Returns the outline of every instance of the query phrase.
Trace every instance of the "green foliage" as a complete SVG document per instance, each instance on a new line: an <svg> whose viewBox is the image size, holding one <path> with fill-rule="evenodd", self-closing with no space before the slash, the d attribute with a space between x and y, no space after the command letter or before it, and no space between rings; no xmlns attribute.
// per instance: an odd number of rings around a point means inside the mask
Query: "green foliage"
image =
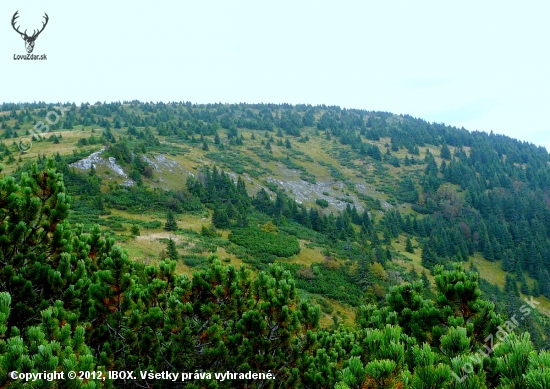
<svg viewBox="0 0 550 389"><path fill-rule="evenodd" d="M201 226L201 234L203 237L210 238L215 238L221 236L216 230L215 226L213 224L209 226L208 227L204 225Z"/></svg>
<svg viewBox="0 0 550 389"><path fill-rule="evenodd" d="M8 377L8 373L15 371L19 373L38 372L49 372L50 377L28 382L24 385L32 388L53 387L55 381L63 382L65 380L56 380L50 379L53 372L63 371L66 375L70 371L97 371L105 369L98 365L92 351L85 343L85 328L80 325L74 327L65 321L72 315L64 309L62 301L56 301L54 305L40 312L40 321L32 326L28 327L21 333L16 327L12 327L11 334L7 336L5 325L10 315L10 305L12 300L10 294L5 292L0 292L0 386L5 387L22 387L21 382ZM89 389L100 388L100 380L90 380L79 383L78 387Z"/></svg>
<svg viewBox="0 0 550 389"><path fill-rule="evenodd" d="M267 232L263 231L259 228L250 226L245 228L237 228L232 231L228 238L230 241L246 248L248 252L258 255L269 254L281 257L289 257L298 254L300 251L299 241L295 237L283 233Z"/></svg>
<svg viewBox="0 0 550 389"><path fill-rule="evenodd" d="M396 194L399 201L407 202L411 203L415 203L419 200L419 195L414 183L409 177L403 179L399 182L399 186Z"/></svg>
<svg viewBox="0 0 550 389"><path fill-rule="evenodd" d="M179 258L179 254L177 250L176 245L172 238L170 238L167 242L167 250L168 258L169 258L174 261L175 261Z"/></svg>
<svg viewBox="0 0 550 389"><path fill-rule="evenodd" d="M131 229L130 227L130 233L134 236L139 236L140 234L139 227L134 224L134 226L133 224Z"/></svg>
<svg viewBox="0 0 550 389"><path fill-rule="evenodd" d="M291 271L296 280L296 285L301 289L346 303L353 306L360 306L363 293L359 286L354 281L353 277L343 267L333 268L326 267L325 265L312 265L309 272L310 276L306 276L299 270L303 269L299 265L289 264L285 264L285 267Z"/></svg>
<svg viewBox="0 0 550 389"><path fill-rule="evenodd" d="M302 341L306 330L316 329L319 311L305 307L298 310L288 308L297 304L295 286L288 273L277 267L259 273L256 280L251 280L248 270L222 266L213 259L209 268L194 275L193 279L174 275L175 262L163 261L157 266L142 267L132 264L124 251L102 236L96 227L89 236L63 223L67 209L60 176L53 170L23 176L19 186L10 178L1 180L3 213L12 212L3 225L2 260L11 264L2 271L2 286L9 293L0 293L0 367L2 386L6 381L8 371L17 370L23 372L33 369L51 371L62 369L97 371L103 366L119 370L135 371L144 366L160 370L194 371L198 369L212 371L279 371L279 381L295 380L291 371L280 369L290 354L295 359L312 345ZM33 239L33 233L40 237L39 256L17 244L21 239ZM176 245L169 239L167 251L172 252ZM4 340L6 329L12 327L11 334ZM255 386L262 386L267 382L251 382ZM23 289L29 288L25 294L14 293ZM95 387L91 380L83 387ZM44 270L50 277L42 277Z"/></svg>
<svg viewBox="0 0 550 389"><path fill-rule="evenodd" d="M441 158L445 159L446 160L450 160L451 158L451 153L446 143L443 143L440 154Z"/></svg>
<svg viewBox="0 0 550 389"><path fill-rule="evenodd" d="M109 216L105 219L99 219L98 224L110 227L117 223L124 223L134 225L138 227L142 227L146 229L156 229L161 228L162 224L159 220L155 220L151 221L143 220L130 219L125 217L119 216Z"/></svg>
<svg viewBox="0 0 550 389"><path fill-rule="evenodd" d="M316 199L315 202L318 205L323 208L327 208L329 205L328 201L325 199Z"/></svg>
<svg viewBox="0 0 550 389"><path fill-rule="evenodd" d="M227 229L231 227L231 224L228 216L226 211L224 209L216 208L215 207L212 218L212 222L215 228L223 229Z"/></svg>
<svg viewBox="0 0 550 389"><path fill-rule="evenodd" d="M498 326L504 321L494 311L494 305L486 301L480 299L481 292L477 282L477 273L465 272L461 265L456 265L453 270L444 270L440 265L435 268L437 295L435 303L424 299L423 294L424 285L422 281L415 282L393 287L386 299L387 307L380 310L373 307L364 307L358 316L358 321L363 327L374 326L380 326L395 322L401 326L406 334L416 338L419 343L429 341L432 346L441 348L442 352L449 357L453 357L482 346L483 342L488 336L497 332Z"/></svg>
<svg viewBox="0 0 550 389"><path fill-rule="evenodd" d="M66 290L77 283L78 274L82 272L84 264L64 253L71 243L70 225L64 220L68 217L70 200L66 195L61 174L56 172L50 159L46 171L39 171L35 164L30 171L22 173L18 184L11 176L0 180L0 249L0 291L19 291L12 296L12 306L19 308L11 315L9 325L23 325L37 320L40 310L47 308L48 302L52 302L61 297Z"/></svg>
<svg viewBox="0 0 550 389"><path fill-rule="evenodd" d="M199 199L187 192L183 191L166 191L158 188L152 189L143 186L135 188L118 188L105 195L105 204L115 209L124 210L134 213L142 213L147 211L160 212L166 212L167 208L176 212L184 212L197 213L203 211L204 207L201 204Z"/></svg>
<svg viewBox="0 0 550 389"><path fill-rule="evenodd" d="M167 219L164 228L167 231L176 231L178 230L178 226L173 213L171 210L169 210L167 215Z"/></svg>
<svg viewBox="0 0 550 389"><path fill-rule="evenodd" d="M408 237L407 236L405 250L410 253L414 253L414 250L411 239Z"/></svg>
<svg viewBox="0 0 550 389"><path fill-rule="evenodd" d="M205 257L194 254L186 254L184 255L183 256L183 260L184 264L192 268L197 267L206 263L207 263L206 259Z"/></svg>
<svg viewBox="0 0 550 389"><path fill-rule="evenodd" d="M423 344L421 348L417 344L412 349L414 368L410 386L415 389L432 388L444 388L450 379L450 370L449 366L443 363L440 355L433 351L431 349L427 344Z"/></svg>

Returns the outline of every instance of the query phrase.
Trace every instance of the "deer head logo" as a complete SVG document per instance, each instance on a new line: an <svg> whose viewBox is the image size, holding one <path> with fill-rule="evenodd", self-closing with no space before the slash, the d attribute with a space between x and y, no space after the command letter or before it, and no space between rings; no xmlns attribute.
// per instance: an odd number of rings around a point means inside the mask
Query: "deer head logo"
<svg viewBox="0 0 550 389"><path fill-rule="evenodd" d="M12 19L11 23L14 30L19 33L25 42L25 45L27 53L32 53L33 49L34 49L35 41L41 32L43 31L47 24L49 19L48 15L45 13L43 25L41 29L37 31L38 30L33 30L33 34L31 36L27 35L27 29L25 32L21 32L16 25L16 20L19 16L17 10Z"/></svg>

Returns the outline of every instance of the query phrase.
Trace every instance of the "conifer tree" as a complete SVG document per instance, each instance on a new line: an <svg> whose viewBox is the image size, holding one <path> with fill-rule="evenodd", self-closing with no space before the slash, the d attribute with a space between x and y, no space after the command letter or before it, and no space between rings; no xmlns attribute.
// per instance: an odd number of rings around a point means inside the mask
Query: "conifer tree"
<svg viewBox="0 0 550 389"><path fill-rule="evenodd" d="M421 259L421 265L425 267L431 269L434 265L438 263L436 255L430 245L426 244L422 250Z"/></svg>
<svg viewBox="0 0 550 389"><path fill-rule="evenodd" d="M430 283L429 279L425 271L426 270L423 270L421 275L421 279L423 283L423 285L425 290L429 289L431 284Z"/></svg>
<svg viewBox="0 0 550 389"><path fill-rule="evenodd" d="M407 237L406 242L405 250L410 253L414 253L414 249L412 245L412 243L410 237Z"/></svg>
<svg viewBox="0 0 550 389"><path fill-rule="evenodd" d="M504 291L513 295L514 296L518 296L519 298L519 293L515 279L509 274L506 274L505 286Z"/></svg>
<svg viewBox="0 0 550 389"><path fill-rule="evenodd" d="M178 259L179 255L177 250L176 245L173 239L171 238L170 237L167 243L167 252L168 256L171 260L175 261Z"/></svg>
<svg viewBox="0 0 550 389"><path fill-rule="evenodd" d="M291 149L292 147L290 142L289 139L286 139L285 143L285 147L288 149Z"/></svg>
<svg viewBox="0 0 550 389"><path fill-rule="evenodd" d="M451 158L451 153L449 148L446 143L443 143L440 154L441 158L448 160L452 159Z"/></svg>
<svg viewBox="0 0 550 389"><path fill-rule="evenodd" d="M175 220L173 212L170 209L167 214L167 221L166 221L164 229L167 231L177 231L178 228L176 220Z"/></svg>
<svg viewBox="0 0 550 389"><path fill-rule="evenodd" d="M8 335L7 326L11 310L12 299L9 293L0 291L0 385L7 388L25 387L20 380L15 380L7 375L11 372L25 373L34 372L63 372L66 378L69 371L105 371L105 367L98 366L91 349L86 345L85 330L81 325L74 326L75 317L65 310L61 301L57 301L54 305L40 312L41 321L30 327L26 327L23 331L16 327L12 327ZM80 381L66 379L66 381L58 377L56 380L40 379L28 382L25 386L33 388L54 387L55 383L64 383L69 388L77 388L94 389L100 387L100 380L91 379ZM110 387L111 382L107 381L105 386ZM67 323L68 318L74 323Z"/></svg>
<svg viewBox="0 0 550 389"><path fill-rule="evenodd" d="M231 224L228 216L226 211L222 208L215 208L213 212L212 221L213 225L217 228L222 229L227 229L231 227Z"/></svg>
<svg viewBox="0 0 550 389"><path fill-rule="evenodd" d="M66 195L61 173L56 173L51 158L46 165L46 170L40 171L35 163L29 172L22 172L19 184L11 177L0 178L0 214L3 221L0 225L0 292L12 292L11 300L12 312L9 319L9 328L13 325L23 328L26 323L36 322L39 318L40 310L45 309L52 303L70 290L77 291L86 282L85 278L77 285L77 277L82 276L83 264L63 252L69 247L72 237L69 224L65 220L68 215L70 200Z"/></svg>

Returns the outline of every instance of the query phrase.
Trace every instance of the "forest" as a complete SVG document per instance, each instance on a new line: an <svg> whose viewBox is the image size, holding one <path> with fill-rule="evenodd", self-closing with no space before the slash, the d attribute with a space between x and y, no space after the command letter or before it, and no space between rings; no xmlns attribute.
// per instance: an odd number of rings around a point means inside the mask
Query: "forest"
<svg viewBox="0 0 550 389"><path fill-rule="evenodd" d="M109 104L2 104L0 112L0 229L0 386L5 387L163 387L212 388L550 388L550 157L546 149L504 136L455 128L403 115L310 105L151 103L135 101ZM104 379L21 382L8 376L10 372L91 371L104 373ZM140 372L192 373L190 379L176 382L141 377ZM224 373L271 373L269 377L219 380L205 376ZM38 137L33 129L52 112L61 119ZM132 371L138 379L111 379L107 371ZM19 147L25 137L33 141L30 150Z"/></svg>

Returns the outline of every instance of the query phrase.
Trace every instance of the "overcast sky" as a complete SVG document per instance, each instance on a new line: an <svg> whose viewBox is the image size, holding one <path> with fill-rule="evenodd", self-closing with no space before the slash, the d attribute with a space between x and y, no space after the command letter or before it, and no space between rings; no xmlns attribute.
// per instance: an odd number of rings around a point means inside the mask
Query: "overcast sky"
<svg viewBox="0 0 550 389"><path fill-rule="evenodd" d="M87 102L124 100L214 102L257 102L322 104L406 114L473 130L494 131L550 148L550 125L547 116L550 106L550 1L318 1L221 1L95 1L28 0L24 2L3 0L0 5L0 102ZM31 31L41 26L44 12L49 15L49 23L36 41L34 54L47 54L47 61L15 61L14 54L25 54L24 40L11 28L11 18L19 9L19 29Z"/></svg>

